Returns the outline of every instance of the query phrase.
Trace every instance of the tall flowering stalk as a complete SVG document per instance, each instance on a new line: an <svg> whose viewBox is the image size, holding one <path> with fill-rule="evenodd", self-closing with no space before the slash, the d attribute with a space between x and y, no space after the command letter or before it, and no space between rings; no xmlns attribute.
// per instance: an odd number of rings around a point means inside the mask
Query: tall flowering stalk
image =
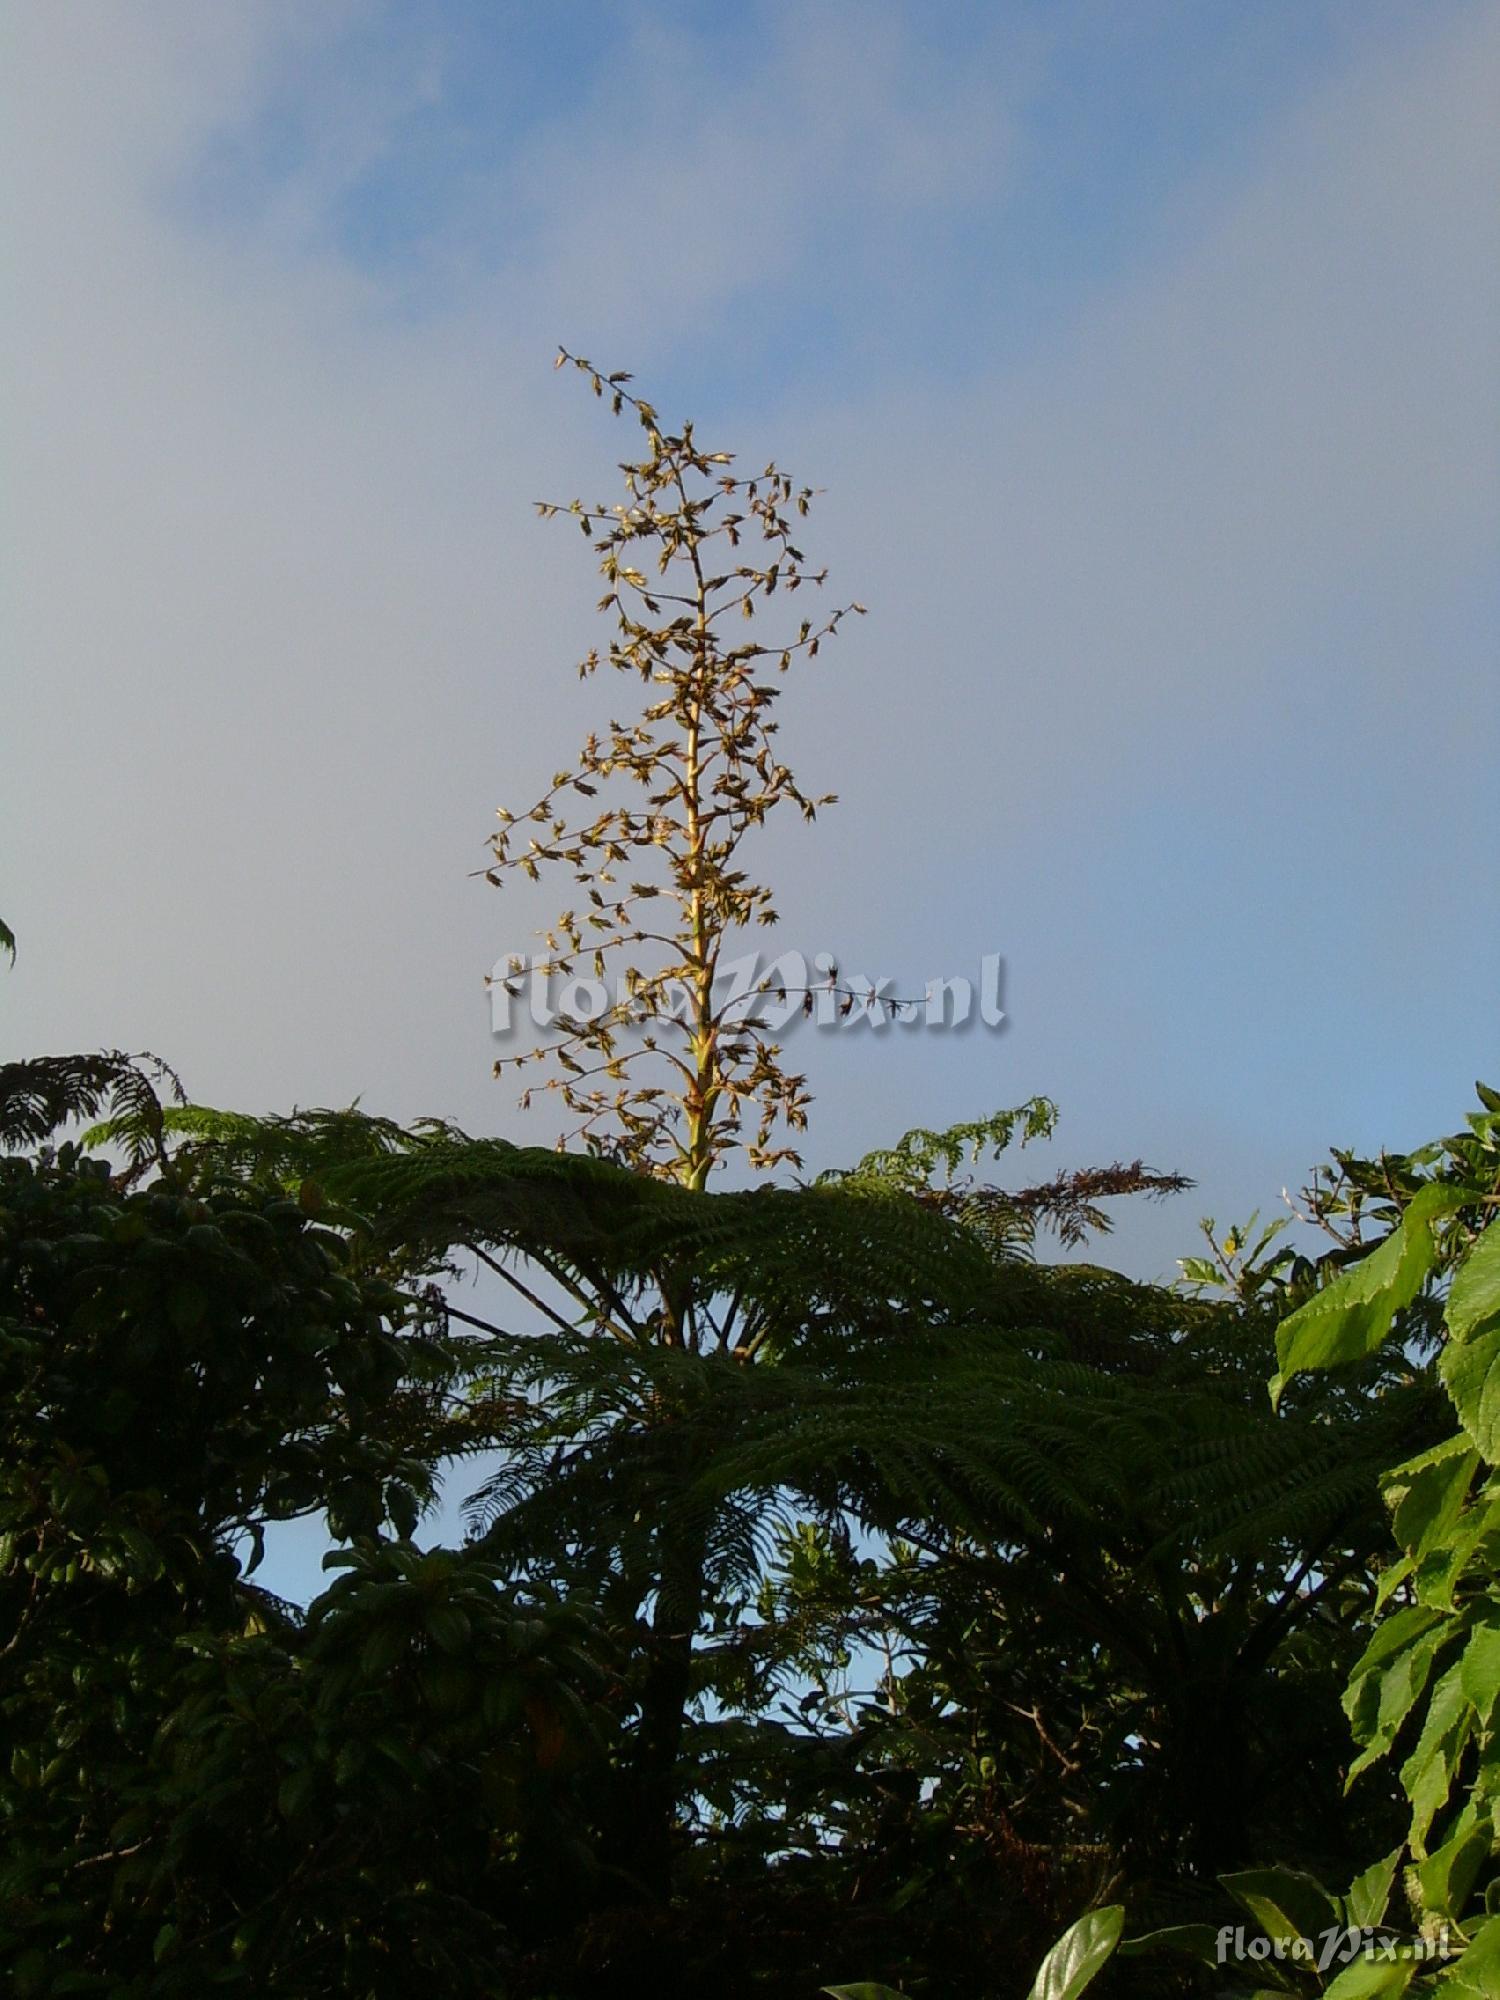
<svg viewBox="0 0 1500 2000"><path fill-rule="evenodd" d="M827 571L810 569L793 536L814 495L771 464L753 477L735 472L733 454L700 448L691 424L665 431L653 406L630 392L627 373L608 375L563 350L557 365L575 367L617 415L632 412L646 439L645 457L622 465L626 498L613 504L537 503L542 518L572 515L595 549L606 588L597 608L615 619L614 637L578 664L584 678L606 666L643 682L649 700L634 722L608 721L524 814L501 809L487 878L497 885L515 868L534 880L549 866L570 872L582 899L554 920L540 972L568 977L622 975L614 1003L563 1017L557 1039L495 1065L552 1063L549 1080L576 1122L569 1135L634 1167L702 1189L715 1165L738 1147L757 1169L799 1159L786 1139L805 1128L809 1093L747 998L720 990L725 945L737 932L777 922L771 889L746 873L740 852L747 836L785 805L812 819L835 795L809 796L777 755L775 705L793 661L814 658L858 603L815 618L791 616L775 637L756 622L771 598L823 587Z"/></svg>

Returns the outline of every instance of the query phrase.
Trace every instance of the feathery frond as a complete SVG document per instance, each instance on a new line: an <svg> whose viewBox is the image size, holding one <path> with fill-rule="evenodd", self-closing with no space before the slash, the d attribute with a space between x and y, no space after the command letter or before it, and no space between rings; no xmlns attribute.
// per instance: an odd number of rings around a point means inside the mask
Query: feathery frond
<svg viewBox="0 0 1500 2000"><path fill-rule="evenodd" d="M32 1058L0 1066L0 1144L9 1149L40 1145L69 1124L97 1116L102 1108L109 1106L107 1126L85 1135L84 1144L96 1143L105 1134L126 1144L133 1167L163 1155L165 1112L160 1093L162 1086L180 1104L184 1096L180 1081L167 1064L151 1054L130 1055L115 1050L93 1054Z"/></svg>

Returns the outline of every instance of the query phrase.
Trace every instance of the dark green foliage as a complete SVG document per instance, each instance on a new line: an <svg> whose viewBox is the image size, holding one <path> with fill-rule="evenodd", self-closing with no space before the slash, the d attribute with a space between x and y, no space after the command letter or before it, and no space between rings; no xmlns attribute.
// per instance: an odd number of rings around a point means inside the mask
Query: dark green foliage
<svg viewBox="0 0 1500 2000"><path fill-rule="evenodd" d="M965 1171L1054 1129L1046 1099L897 1143L815 1183L710 1194L712 1172L738 1146L752 1166L792 1163L808 1097L767 1034L715 991L725 941L775 913L739 850L777 804L815 811L773 749L779 675L833 634L843 612L751 640L764 599L821 582L790 540L810 497L773 468L751 479L584 362L581 372L647 439L620 506L571 509L599 556L619 634L604 659L646 686L640 721L610 724L495 841L491 879L560 864L589 902L557 918L548 953L567 971L623 957L626 999L595 1023L562 1023L557 1084L589 1153L545 1151L340 1109L262 1120L185 1104L169 1070L113 1053L0 1067L0 1972L18 1995L180 2000L206 1993L582 2000L599 1992L811 1993L833 1980L995 2000L1047 1999L1203 1992L1217 1924L1250 1916L1270 1940L1316 1920L1452 1922L1467 1945L1454 2000L1496 1989L1500 1490L1500 1095L1435 1147L1375 1162L1340 1153L1303 1196L1327 1249L1211 1227L1185 1292L1036 1260L1043 1227L1071 1246L1108 1227L1110 1198L1187 1186L1136 1161L1007 1189ZM340 1575L304 1614L255 1585L268 1526L305 1515L324 1521ZM443 1472L474 1488L465 1548L423 1550L414 1537ZM1382 1985L1210 1970L1213 1983L1360 1996L1411 1986L1414 1960Z"/></svg>
<svg viewBox="0 0 1500 2000"><path fill-rule="evenodd" d="M1387 1557L1378 1475L1443 1435L1442 1397L1419 1353L1426 1305L1339 1375L1297 1377L1273 1411L1264 1391L1291 1278L1202 1299L1030 1257L1035 1215L1001 1191L957 1182L958 1148L994 1144L1050 1106L908 1141L820 1185L713 1194L585 1158L339 1112L259 1121L170 1106L155 1123L158 1152L121 1176L69 1149L4 1165L7 1613L3 1716L14 1756L4 1797L12 1956L36 1992L75 1970L104 1992L178 1994L222 1978L373 1996L431 1978L453 1992L567 1994L654 1978L750 1994L873 1969L907 1991L1019 1992L1009 1974L1085 1904L1127 1888L1140 1920L1223 1913L1214 1876L1271 1855L1339 1875L1401 1828L1392 1787L1369 1776L1348 1806L1338 1792L1351 1755L1338 1703ZM239 1573L267 1521L317 1509L353 1548L354 1567L302 1618ZM422 1554L406 1541L442 1461L478 1457L474 1551ZM430 1280L472 1256L520 1305L516 1326L444 1299ZM119 1108L99 1137L117 1144L143 1114ZM1289 1795L1287 1760L1315 1776ZM725 1938L759 1939L751 1964Z"/></svg>
<svg viewBox="0 0 1500 2000"><path fill-rule="evenodd" d="M1345 1782L1367 1799L1371 1777L1388 1776L1397 1757L1405 1826L1391 1850L1362 1868L1342 1895L1283 1865L1227 1874L1220 1881L1251 1918L1254 1958L1224 1966L1224 1933L1207 1924L1182 1926L1132 1941L1123 1953L1181 1952L1231 1982L1225 1991L1316 1990L1335 2000L1415 1993L1484 2000L1500 1988L1500 1877L1496 1874L1500 1695L1500 1436L1492 1386L1500 1335L1500 1095L1482 1085L1466 1130L1412 1154L1369 1161L1337 1153L1335 1172L1306 1191L1307 1208L1338 1246L1317 1266L1265 1255L1271 1236L1237 1232L1214 1254L1227 1285L1242 1298L1295 1295L1297 1306L1279 1325L1272 1395L1278 1404L1305 1384L1305 1371L1338 1370L1346 1387L1376 1356L1409 1380L1415 1357L1441 1346L1437 1372L1451 1399L1438 1442L1390 1470L1382 1481L1401 1555L1380 1576L1374 1628L1349 1674L1344 1704L1359 1750ZM1380 1234L1364 1234L1369 1213Z"/></svg>
<svg viewBox="0 0 1500 2000"><path fill-rule="evenodd" d="M8 1466L32 1465L37 1479L68 1479L71 1496L51 1495L59 1519L93 1525L89 1490L182 1534L190 1523L200 1552L261 1522L326 1508L336 1532L372 1532L395 1506L409 1527L428 1484L428 1470L402 1449L401 1404L436 1394L452 1367L442 1348L391 1286L347 1275L343 1242L285 1196L177 1175L143 1188L121 1188L103 1166L65 1151L56 1163L13 1160L0 1165L0 1271L6 1327L3 1372Z"/></svg>
<svg viewBox="0 0 1500 2000"><path fill-rule="evenodd" d="M599 1671L578 1646L599 1636L545 1592L509 1589L483 1561L369 1539L388 1525L408 1535L430 1490L455 1360L416 1307L383 1280L351 1271L345 1243L277 1189L232 1183L183 1158L147 1187L112 1181L107 1167L64 1147L57 1156L0 1163L0 1959L17 1994L195 1995L207 1991L404 1994L423 1976L450 1993L487 1993L518 1939L589 1866L578 1774L607 1730ZM302 1619L245 1579L267 1523L313 1511L354 1545L348 1570Z"/></svg>
<svg viewBox="0 0 1500 2000"><path fill-rule="evenodd" d="M113 1050L94 1054L34 1058L0 1065L0 1149L40 1144L70 1122L96 1117L103 1106L111 1107L111 1127L136 1166L149 1157L161 1157L165 1113L156 1086L165 1082L179 1103L183 1094L176 1075L157 1058L148 1055L136 1058Z"/></svg>
<svg viewBox="0 0 1500 2000"><path fill-rule="evenodd" d="M492 1570L473 1559L366 1542L350 1553L354 1568L312 1605L304 1625L264 1611L237 1630L174 1621L110 1634L105 1654L49 1681L58 1702L48 1736L14 1758L6 1806L6 1909L0 1944L20 1991L184 1996L213 1991L403 1995L421 1978L454 1995L497 1993L530 1931L552 1928L592 1874L580 1778L598 1758L606 1721L595 1700L600 1676L577 1642L596 1638L574 1613L497 1588Z"/></svg>
<svg viewBox="0 0 1500 2000"><path fill-rule="evenodd" d="M1196 1301L1087 1267L1049 1269L1017 1258L1028 1230L974 1224L974 1194L928 1199L927 1171L977 1134L925 1135L818 1187L710 1195L575 1157L312 1114L259 1135L198 1121L199 1139L254 1172L310 1173L372 1252L432 1269L467 1246L511 1274L529 1264L555 1304L517 1331L493 1324L467 1348L469 1446L501 1453L475 1500L486 1549L511 1575L568 1578L598 1598L626 1639L630 1703L644 1704L665 1615L681 1636L672 1786L676 1883L699 1907L741 1910L777 1887L795 1902L821 1892L824 1926L877 1879L933 1905L943 1886L999 1933L1046 1926L1125 1870L1170 1913L1198 1879L1276 1849L1335 1869L1394 1824L1389 1792L1370 1793L1351 1818L1337 1797L1347 1746L1338 1700L1385 1545L1378 1473L1438 1433L1440 1399L1399 1355L1369 1360L1356 1380L1297 1386L1273 1414L1262 1386L1274 1359L1275 1303ZM641 1810L629 1756L600 1816L640 1834ZM662 1341L655 1313L675 1271L681 1339ZM1328 1774L1320 1788L1288 1798L1287 1756ZM778 1547L802 1547L800 1581L779 1583ZM632 1937L666 1949L637 1893ZM627 1707L627 1739L641 1749L645 1707Z"/></svg>

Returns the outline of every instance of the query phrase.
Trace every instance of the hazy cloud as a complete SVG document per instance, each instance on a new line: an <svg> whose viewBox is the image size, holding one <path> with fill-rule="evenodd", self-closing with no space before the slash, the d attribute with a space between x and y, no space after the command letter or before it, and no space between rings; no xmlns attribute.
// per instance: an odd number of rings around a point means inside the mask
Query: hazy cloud
<svg viewBox="0 0 1500 2000"><path fill-rule="evenodd" d="M787 942L894 955L867 972L963 972L991 949L1011 958L1014 1027L996 1042L807 1051L824 1110L821 1157L1046 1086L1068 1104L1067 1153L1152 1151L1237 1201L1355 1122L1457 1115L1451 1093L1496 1055L1496 945L1476 937L1460 988L1428 977L1464 908L1454 850L1493 855L1495 505L1499 11L1461 5L1412 16L1270 127L1134 262L1020 347L966 262L1020 227L1048 47L1035 35L924 49L904 9L772 10L755 59L730 75L673 14L638 11L614 61L434 208L424 247L432 294L411 311L411 277L353 257L329 223L442 99L452 53L400 8L58 4L8 14L10 236L11 707L3 909L23 947L4 997L14 1046L156 1045L205 1097L263 1105L349 1097L506 1127L510 1095L489 1080L482 973L534 918L470 881L494 807L554 767L591 711L565 666L588 643L591 584L581 543L530 521L528 501L604 480L621 441L545 372L552 339L606 340L606 360L689 382L703 423L830 486L817 542L874 614L808 689L794 737L847 805L792 856ZM195 173L296 90L319 114L232 222L191 201ZM860 365L715 381L742 318L807 311ZM900 342L915 289L971 320L963 369L945 375ZM406 33L401 62L343 64L349 36ZM1190 1233L1181 1213L1137 1238L1148 1263Z"/></svg>

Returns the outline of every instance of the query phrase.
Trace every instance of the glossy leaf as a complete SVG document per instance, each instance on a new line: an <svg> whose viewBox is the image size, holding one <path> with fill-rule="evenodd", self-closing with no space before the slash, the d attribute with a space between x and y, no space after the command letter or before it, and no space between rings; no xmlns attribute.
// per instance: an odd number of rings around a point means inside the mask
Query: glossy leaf
<svg viewBox="0 0 1500 2000"><path fill-rule="evenodd" d="M1090 1912L1073 1924L1050 1950L1039 1969L1027 2000L1077 2000L1112 1956L1121 1938L1125 1913L1122 1905L1112 1905Z"/></svg>
<svg viewBox="0 0 1500 2000"><path fill-rule="evenodd" d="M1345 1914L1349 1924L1357 1928L1378 1926L1385 1920L1398 1870L1405 1850L1403 1846L1396 1848L1361 1874L1351 1885L1344 1898Z"/></svg>
<svg viewBox="0 0 1500 2000"><path fill-rule="evenodd" d="M1416 1973L1417 1967L1412 1962L1390 1961L1378 1957L1356 1960L1342 1970L1324 1990L1324 2000L1388 2000L1388 1996L1397 1996L1406 1993Z"/></svg>
<svg viewBox="0 0 1500 2000"><path fill-rule="evenodd" d="M1318 1880L1305 1872L1282 1868L1263 1868L1221 1877L1223 1885L1253 1916L1273 1943L1317 1936L1341 1923L1343 1915Z"/></svg>
<svg viewBox="0 0 1500 2000"><path fill-rule="evenodd" d="M1491 1225L1480 1237L1455 1275L1445 1317L1451 1338L1465 1342L1492 1320L1500 1319L1500 1225Z"/></svg>
<svg viewBox="0 0 1500 2000"><path fill-rule="evenodd" d="M1279 1372L1273 1384L1274 1396L1295 1373L1354 1360L1373 1353L1388 1335L1395 1313L1413 1301L1432 1268L1437 1250L1432 1225L1473 1195L1440 1183L1424 1187L1407 1208L1399 1225L1379 1246L1334 1280L1282 1323L1277 1334Z"/></svg>
<svg viewBox="0 0 1500 2000"><path fill-rule="evenodd" d="M1468 1436L1490 1464L1500 1461L1500 1327L1489 1327L1465 1341L1450 1341L1439 1360L1439 1371Z"/></svg>

